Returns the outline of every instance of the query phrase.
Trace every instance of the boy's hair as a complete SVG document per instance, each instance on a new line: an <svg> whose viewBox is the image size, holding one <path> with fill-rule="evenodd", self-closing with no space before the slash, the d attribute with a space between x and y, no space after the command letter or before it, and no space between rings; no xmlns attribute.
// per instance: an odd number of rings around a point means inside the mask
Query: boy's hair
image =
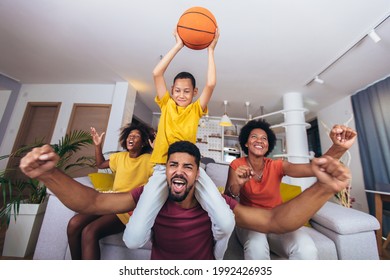
<svg viewBox="0 0 390 280"><path fill-rule="evenodd" d="M181 153L186 153L194 157L197 166L199 169L201 155L199 150L197 146L194 144L188 141L177 141L169 146L168 153L168 158L169 160L170 155L178 152Z"/></svg>
<svg viewBox="0 0 390 280"><path fill-rule="evenodd" d="M121 128L121 131L119 141L120 144L123 149L127 150L127 138L130 133L134 130L138 130L139 131L141 135L142 143L141 154L150 153L152 152L152 148L149 143L149 138L153 143L154 139L154 134L152 128L149 127L140 123L135 124L131 123L130 123L125 126Z"/></svg>
<svg viewBox="0 0 390 280"><path fill-rule="evenodd" d="M264 120L262 119L258 119L260 120L252 120L243 126L240 132L239 137L239 141L241 148L244 153L248 155L248 147L245 146L248 140L250 134L253 129L257 129L258 128L264 130L267 135L269 145L267 153L264 155L266 156L270 153L271 153L275 146L276 142L276 136L272 129L270 128L270 124Z"/></svg>
<svg viewBox="0 0 390 280"><path fill-rule="evenodd" d="M190 79L194 89L195 87L196 89L196 82L194 77L191 73L187 72L182 72L178 73L175 77L173 81L173 85L177 79Z"/></svg>

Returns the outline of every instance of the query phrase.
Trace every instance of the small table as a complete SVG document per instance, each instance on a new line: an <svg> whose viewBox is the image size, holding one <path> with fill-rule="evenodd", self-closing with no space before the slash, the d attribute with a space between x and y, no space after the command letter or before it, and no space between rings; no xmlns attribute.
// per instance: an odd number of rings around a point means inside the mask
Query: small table
<svg viewBox="0 0 390 280"><path fill-rule="evenodd" d="M380 224L380 228L376 231L376 236L378 249L378 253L381 258L382 254L382 247L383 249L382 240L382 234L383 212L383 202L390 202L390 184L378 183L377 183L375 187L375 190L366 190L366 192L375 194L374 195L375 203L375 215Z"/></svg>

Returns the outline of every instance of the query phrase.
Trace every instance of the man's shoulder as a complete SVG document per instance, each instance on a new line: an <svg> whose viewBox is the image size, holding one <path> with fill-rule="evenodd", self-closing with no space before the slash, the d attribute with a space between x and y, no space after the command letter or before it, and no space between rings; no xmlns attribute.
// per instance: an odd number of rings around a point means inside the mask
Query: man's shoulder
<svg viewBox="0 0 390 280"><path fill-rule="evenodd" d="M144 189L144 186L139 186L141 187L137 187L131 190L131 195L132 195L135 202L137 203Z"/></svg>

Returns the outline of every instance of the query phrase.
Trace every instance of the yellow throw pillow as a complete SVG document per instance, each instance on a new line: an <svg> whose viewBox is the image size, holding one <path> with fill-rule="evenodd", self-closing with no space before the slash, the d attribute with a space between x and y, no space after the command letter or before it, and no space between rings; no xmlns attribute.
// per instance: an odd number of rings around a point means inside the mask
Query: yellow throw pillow
<svg viewBox="0 0 390 280"><path fill-rule="evenodd" d="M95 189L99 191L107 191L112 190L114 179L114 174L106 173L90 173L88 175Z"/></svg>
<svg viewBox="0 0 390 280"><path fill-rule="evenodd" d="M286 202L292 199L301 193L302 191L300 186L293 185L287 184L282 182L280 185L280 190L283 202ZM307 221L304 226L311 227L310 223L311 222Z"/></svg>
<svg viewBox="0 0 390 280"><path fill-rule="evenodd" d="M301 187L299 186L287 184L282 182L280 185L280 190L283 202L287 202L301 193Z"/></svg>

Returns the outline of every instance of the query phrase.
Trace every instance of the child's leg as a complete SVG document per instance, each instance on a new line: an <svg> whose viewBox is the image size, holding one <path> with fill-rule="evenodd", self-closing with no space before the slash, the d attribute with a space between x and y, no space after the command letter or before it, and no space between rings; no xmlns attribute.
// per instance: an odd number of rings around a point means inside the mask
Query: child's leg
<svg viewBox="0 0 390 280"><path fill-rule="evenodd" d="M214 255L217 260L223 259L225 251L226 251L229 239L235 227L235 223L234 214L218 190L214 183L202 168L200 168L200 175L196 185L195 194L198 201L204 210L207 211L211 220L214 239L216 242L214 249Z"/></svg>
<svg viewBox="0 0 390 280"><path fill-rule="evenodd" d="M127 224L124 232L123 239L127 247L133 249L139 248L145 245L151 238L151 229L160 210L168 198L168 190L166 180L165 165L155 165L153 174L149 179L148 183L146 184L137 204Z"/></svg>

